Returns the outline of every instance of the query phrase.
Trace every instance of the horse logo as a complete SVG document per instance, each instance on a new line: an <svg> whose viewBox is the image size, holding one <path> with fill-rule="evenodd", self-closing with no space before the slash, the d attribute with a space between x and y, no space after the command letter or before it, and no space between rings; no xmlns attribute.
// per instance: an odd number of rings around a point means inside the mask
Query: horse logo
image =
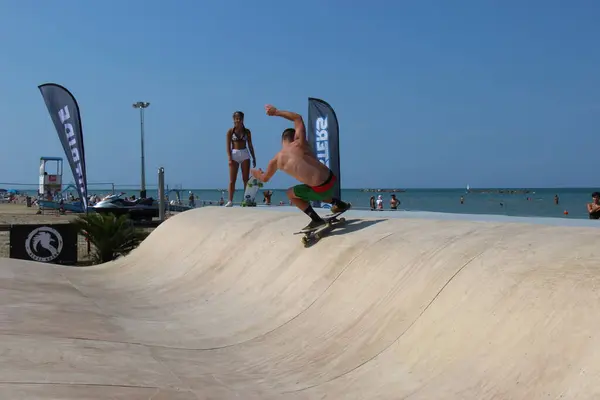
<svg viewBox="0 0 600 400"><path fill-rule="evenodd" d="M32 260L43 262L49 262L57 258L61 253L63 246L63 238L56 229L45 226L34 229L28 236L25 243L26 252Z"/></svg>

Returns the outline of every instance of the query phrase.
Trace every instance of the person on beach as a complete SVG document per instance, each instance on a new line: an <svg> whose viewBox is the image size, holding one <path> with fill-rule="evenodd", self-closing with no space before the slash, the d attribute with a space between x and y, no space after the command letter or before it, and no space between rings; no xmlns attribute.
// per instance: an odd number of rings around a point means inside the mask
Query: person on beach
<svg viewBox="0 0 600 400"><path fill-rule="evenodd" d="M230 182L229 183L229 193L228 202L224 205L230 208L233 204L233 199L236 181L240 164L242 167L242 175L244 191L249 180L250 162L251 156L253 167L256 167L256 159L252 141L251 131L244 126L244 113L240 111L236 111L233 115L234 126L227 131L227 152L229 167Z"/></svg>
<svg viewBox="0 0 600 400"><path fill-rule="evenodd" d="M382 195L378 195L376 202L376 207L378 211L383 211L383 200Z"/></svg>
<svg viewBox="0 0 600 400"><path fill-rule="evenodd" d="M589 214L589 219L600 219L600 192L596 192L592 193L592 203L588 203L587 205L587 209Z"/></svg>
<svg viewBox="0 0 600 400"><path fill-rule="evenodd" d="M310 204L310 201L321 201L332 204L331 212L336 213L345 211L351 208L351 204L333 197L333 186L337 178L330 169L316 158L307 142L305 125L301 115L293 112L279 110L271 105L265 105L266 115L281 117L294 122L294 128L285 129L282 134L281 149L268 164L266 172L253 168L251 172L254 177L264 182L268 182L275 173L279 169L303 183L288 189L286 193L292 203L310 217L312 221L301 231L308 231L316 229L327 223L316 213Z"/></svg>
<svg viewBox="0 0 600 400"><path fill-rule="evenodd" d="M397 210L397 208L400 203L400 202L397 198L395 194L391 194L390 204L390 208L393 210Z"/></svg>
<svg viewBox="0 0 600 400"><path fill-rule="evenodd" d="M263 191L263 202L267 205L271 205L271 199L273 192L274 191L268 190L267 191Z"/></svg>

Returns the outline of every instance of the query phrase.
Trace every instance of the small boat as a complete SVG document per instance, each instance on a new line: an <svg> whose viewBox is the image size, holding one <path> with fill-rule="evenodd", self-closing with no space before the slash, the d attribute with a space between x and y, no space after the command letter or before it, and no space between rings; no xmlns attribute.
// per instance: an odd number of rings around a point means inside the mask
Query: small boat
<svg viewBox="0 0 600 400"><path fill-rule="evenodd" d="M38 199L37 203L40 209L48 209L59 210L61 209L75 213L83 213L83 206L81 201L76 201L72 202L62 201L62 205L60 201L51 201L42 199Z"/></svg>

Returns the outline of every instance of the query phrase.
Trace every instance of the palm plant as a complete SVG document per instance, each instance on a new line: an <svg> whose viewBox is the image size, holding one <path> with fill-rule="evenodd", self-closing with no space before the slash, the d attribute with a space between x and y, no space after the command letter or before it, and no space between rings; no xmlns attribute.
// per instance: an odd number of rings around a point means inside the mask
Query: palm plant
<svg viewBox="0 0 600 400"><path fill-rule="evenodd" d="M127 215L116 216L112 214L89 213L80 215L73 223L76 227L79 233L85 237L93 245L92 256L93 263L104 263L114 260L118 257L127 254L134 249L148 236L148 232L141 232L137 230Z"/></svg>

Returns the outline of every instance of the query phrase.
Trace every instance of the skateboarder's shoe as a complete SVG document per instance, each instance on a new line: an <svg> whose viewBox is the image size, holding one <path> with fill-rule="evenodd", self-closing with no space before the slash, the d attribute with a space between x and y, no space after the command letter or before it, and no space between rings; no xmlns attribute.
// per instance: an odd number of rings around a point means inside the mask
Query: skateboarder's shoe
<svg viewBox="0 0 600 400"><path fill-rule="evenodd" d="M331 211L334 215L335 214L347 211L348 210L351 208L351 203L347 203L340 200L336 204L331 207Z"/></svg>
<svg viewBox="0 0 600 400"><path fill-rule="evenodd" d="M301 232L308 232L313 231L325 226L327 223L327 222L323 220L319 220L317 221L311 221L306 227L301 230Z"/></svg>
<svg viewBox="0 0 600 400"><path fill-rule="evenodd" d="M225 205L225 207L232 207L233 205L234 204L230 201L228 201Z"/></svg>

